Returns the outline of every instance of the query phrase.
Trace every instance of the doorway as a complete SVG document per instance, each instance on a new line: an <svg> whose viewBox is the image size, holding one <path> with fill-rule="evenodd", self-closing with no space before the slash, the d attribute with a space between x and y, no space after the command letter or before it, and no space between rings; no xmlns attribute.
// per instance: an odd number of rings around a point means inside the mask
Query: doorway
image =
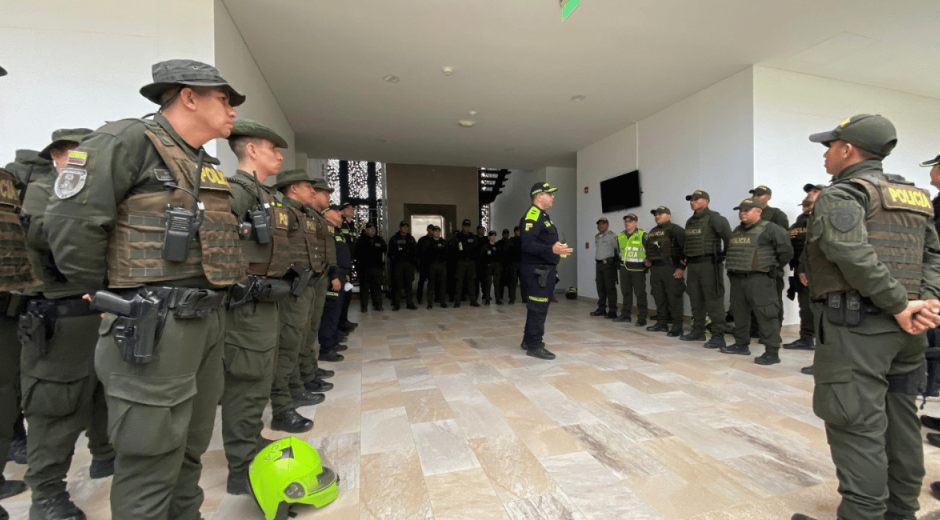
<svg viewBox="0 0 940 520"><path fill-rule="evenodd" d="M406 203L404 206L404 221L411 223L412 234L416 239L425 235L427 225L433 223L442 227L442 235L445 239L449 239L453 236L455 229L459 229L456 221L457 209L456 205L434 204L412 204ZM415 218L433 218L440 219L435 221L425 220L419 221Z"/></svg>

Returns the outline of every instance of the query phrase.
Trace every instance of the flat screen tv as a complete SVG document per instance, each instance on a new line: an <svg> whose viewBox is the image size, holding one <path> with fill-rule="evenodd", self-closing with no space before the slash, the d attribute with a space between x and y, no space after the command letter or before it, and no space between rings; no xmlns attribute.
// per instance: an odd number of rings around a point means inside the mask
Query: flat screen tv
<svg viewBox="0 0 940 520"><path fill-rule="evenodd" d="M627 173L602 181L600 185L602 208L602 213L608 213L637 207L641 206L641 196L642 192L640 188L639 170Z"/></svg>

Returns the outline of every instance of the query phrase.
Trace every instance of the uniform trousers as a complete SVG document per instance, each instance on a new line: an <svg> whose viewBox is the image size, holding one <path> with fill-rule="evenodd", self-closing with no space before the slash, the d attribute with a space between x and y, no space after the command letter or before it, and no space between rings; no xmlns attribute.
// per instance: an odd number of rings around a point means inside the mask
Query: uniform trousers
<svg viewBox="0 0 940 520"><path fill-rule="evenodd" d="M511 262L509 265L509 279L508 283L509 291L509 300L514 301L515 299L517 284L520 288L522 301L527 301L527 296L525 286L519 283L521 274L520 273L520 262Z"/></svg>
<svg viewBox="0 0 940 520"><path fill-rule="evenodd" d="M445 303L445 298L444 291L447 275L445 262L438 262L430 265L428 269L427 301L428 305L434 302Z"/></svg>
<svg viewBox="0 0 940 520"><path fill-rule="evenodd" d="M292 386L295 377L299 374L298 369L301 352L305 350L306 344L305 340L310 321L310 314L316 293L315 286L309 284L299 296L289 295L278 303L278 332L277 353L275 373L270 392L273 416L277 416L295 408L292 396L297 392Z"/></svg>
<svg viewBox="0 0 940 520"><path fill-rule="evenodd" d="M18 317L12 317L4 315L0 317L0 461L5 465L8 459L9 450L13 435L13 428L20 412L20 364L21 350L17 335ZM4 481L0 475L0 482Z"/></svg>
<svg viewBox="0 0 940 520"><path fill-rule="evenodd" d="M766 354L778 355L781 344L780 325L778 318L779 305L777 300L775 279L770 277L765 273L748 273L743 275L735 272L729 273L731 309L733 316L754 316L757 325L760 338L764 345ZM746 345L750 344L750 324L744 320L735 320L734 335L735 344Z"/></svg>
<svg viewBox="0 0 940 520"><path fill-rule="evenodd" d="M556 266L548 264L543 265L521 263L520 268L520 280L527 294L527 315L524 329L523 346L527 349L536 349L544 347L543 343L544 330L550 302L554 292L555 284ZM544 269L548 271L541 276L534 271ZM544 282L544 287L540 282L540 277Z"/></svg>
<svg viewBox="0 0 940 520"><path fill-rule="evenodd" d="M428 280L429 275L429 271L428 266L422 265L420 269L418 269L418 276L417 289L416 291L417 295L416 297L419 304L421 304L424 293L425 284Z"/></svg>
<svg viewBox="0 0 940 520"><path fill-rule="evenodd" d="M49 499L66 491L66 478L71 464L76 442L83 431L87 431L88 445L94 460L108 461L114 459L115 453L108 440L108 413L104 390L94 370L94 355L101 318L97 312L86 316L61 317L56 320L53 336L47 340L47 355L42 358L33 347L22 348L21 362L24 415L29 424L27 467L24 480L31 489L33 500Z"/></svg>
<svg viewBox="0 0 940 520"><path fill-rule="evenodd" d="M692 310L692 334L704 334L706 325L706 313L711 319L712 336L722 337L725 331L726 323L726 316L724 304L725 287L724 282L724 269L721 263L716 264L709 261L689 264L686 269L688 280L686 284Z"/></svg>
<svg viewBox="0 0 940 520"><path fill-rule="evenodd" d="M222 437L229 473L244 476L259 447L258 443L264 424L261 416L270 397L277 358L278 329L270 325L278 322L278 303L253 301L239 307L227 310L225 341L223 356L225 385L221 403Z"/></svg>
<svg viewBox="0 0 940 520"><path fill-rule="evenodd" d="M816 329L816 323L820 309L818 305L813 303L810 298L810 290L800 282L797 292L797 299L799 307L800 325L800 338L812 341L815 337Z"/></svg>
<svg viewBox="0 0 940 520"><path fill-rule="evenodd" d="M374 309L382 308L383 299L382 290L382 285L384 282L384 267L374 267L365 269L359 272L360 300L360 307L362 312L366 311L368 306L370 295Z"/></svg>
<svg viewBox="0 0 940 520"><path fill-rule="evenodd" d="M411 262L403 261L392 263L392 293L391 298L393 307L399 306L400 294L404 290L406 304L410 306L414 305L412 284L414 280L415 268Z"/></svg>
<svg viewBox="0 0 940 520"><path fill-rule="evenodd" d="M339 340L338 329L341 306L344 290L334 291L330 289L326 293L325 305L318 332L318 337L321 353L335 352L339 344Z"/></svg>
<svg viewBox="0 0 940 520"><path fill-rule="evenodd" d="M319 344L318 339L318 333L325 305L327 291L331 283L328 275L324 274L315 281L312 286L314 290L312 301L309 307L307 320L308 324L303 333L303 346L291 376L290 383L290 391L292 396L302 395L305 390L304 384L310 382L317 377Z"/></svg>
<svg viewBox="0 0 940 520"><path fill-rule="evenodd" d="M813 408L816 415L825 421L828 442L836 469L842 501L838 509L838 518L842 520L880 520L884 518L913 516L919 507L918 500L924 475L923 443L916 403L917 388L924 382L924 355L927 345L925 334L913 336L901 331L890 314L865 315L865 322L857 327L831 324L824 307L817 324L819 342L815 351Z"/></svg>
<svg viewBox="0 0 940 520"><path fill-rule="evenodd" d="M456 271L455 302L460 303L464 295L468 296L471 303L477 303L476 278L476 265L474 261L470 260L461 260L457 262Z"/></svg>
<svg viewBox="0 0 940 520"><path fill-rule="evenodd" d="M648 315L648 302L646 284L647 272L640 262L639 264L628 264L630 269L621 266L619 270L620 276L620 283L623 302L620 315L630 317L632 313L633 303L633 297L636 296L637 308L637 319L645 321ZM640 266L640 270L635 268Z"/></svg>
<svg viewBox="0 0 940 520"><path fill-rule="evenodd" d="M484 264L483 270L484 274L483 285L483 297L484 301L489 302L491 299L491 287L495 293L497 300L501 300L501 289L500 289L502 270L502 264L499 262L492 262Z"/></svg>
<svg viewBox="0 0 940 520"><path fill-rule="evenodd" d="M95 368L105 387L109 417L110 440L117 454L110 496L112 519L120 520L199 520L204 495L199 483L202 467L201 458L211 441L216 409L222 394L224 382L222 358L225 336L225 313L219 309L200 319L177 319L170 311L152 361L143 365L124 362L111 330L116 317L108 314L102 322L95 357Z"/></svg>
<svg viewBox="0 0 940 520"><path fill-rule="evenodd" d="M607 259L607 263L602 263L596 260L595 279L598 296L598 300L597 309L612 314L616 314L617 310L617 292L616 288L618 267L615 259Z"/></svg>
<svg viewBox="0 0 940 520"><path fill-rule="evenodd" d="M686 288L684 278L674 279L676 267L667 262L660 265L654 264L650 269L650 276L651 290L656 306L657 325L671 326L672 331L681 331L683 327L684 309L683 295Z"/></svg>

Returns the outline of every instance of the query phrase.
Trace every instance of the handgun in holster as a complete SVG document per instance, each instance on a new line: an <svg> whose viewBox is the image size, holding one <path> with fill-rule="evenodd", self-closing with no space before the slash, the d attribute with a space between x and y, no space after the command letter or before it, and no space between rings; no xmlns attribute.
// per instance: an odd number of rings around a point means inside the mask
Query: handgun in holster
<svg viewBox="0 0 940 520"><path fill-rule="evenodd" d="M249 275L244 282L232 285L230 291L230 296L227 303L228 309L234 309L245 305L249 303L254 299L255 285L259 284L261 279L260 277Z"/></svg>
<svg viewBox="0 0 940 520"><path fill-rule="evenodd" d="M292 273L291 286L291 294L299 298L308 286L312 273L311 269L300 266L292 265L289 271Z"/></svg>
<svg viewBox="0 0 940 520"><path fill-rule="evenodd" d="M49 342L54 334L56 318L56 302L48 300L34 300L29 302L25 310L19 317L17 336L22 347L34 350L41 359L49 355Z"/></svg>
<svg viewBox="0 0 940 520"><path fill-rule="evenodd" d="M539 269L534 269L534 273L538 276L538 281L539 287L544 288L547 286L548 275L550 270L546 268L541 268Z"/></svg>
<svg viewBox="0 0 940 520"><path fill-rule="evenodd" d="M131 300L127 300L116 294L106 291L99 291L93 296L92 309L117 315L118 317L112 328L112 334L125 362L137 364L144 364L152 361L155 348L159 341L166 313L164 302L152 292L141 290Z"/></svg>

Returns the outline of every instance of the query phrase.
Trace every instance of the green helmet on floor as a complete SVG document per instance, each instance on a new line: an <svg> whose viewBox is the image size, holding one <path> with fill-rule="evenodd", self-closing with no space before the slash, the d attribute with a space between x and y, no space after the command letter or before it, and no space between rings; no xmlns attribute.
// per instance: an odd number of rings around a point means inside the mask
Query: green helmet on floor
<svg viewBox="0 0 940 520"><path fill-rule="evenodd" d="M334 471L323 466L320 455L312 446L296 437L291 436L276 441L260 451L249 468L249 480L251 493L262 510L265 520L287 520L291 503L309 504L321 508L338 498L338 477Z"/></svg>
<svg viewBox="0 0 940 520"><path fill-rule="evenodd" d="M567 299L571 300L575 300L578 296L578 292L576 287L569 287L566 291L565 295Z"/></svg>

